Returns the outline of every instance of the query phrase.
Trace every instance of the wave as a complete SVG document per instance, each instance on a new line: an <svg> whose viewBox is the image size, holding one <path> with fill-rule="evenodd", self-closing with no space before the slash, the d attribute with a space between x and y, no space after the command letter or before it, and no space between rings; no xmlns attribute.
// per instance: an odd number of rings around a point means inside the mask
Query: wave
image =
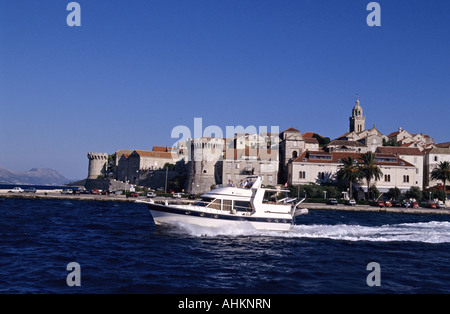
<svg viewBox="0 0 450 314"><path fill-rule="evenodd" d="M209 237L222 236L253 236L295 238L308 239L326 239L348 241L392 242L406 242L439 243L450 243L450 222L431 221L427 222L407 223L377 226L349 225L345 224L327 225L323 224L303 225L296 225L289 231L272 231L256 230L249 225L238 229L232 229L227 227L221 228L211 228L184 224L180 224L178 230L182 230L193 236L205 236Z"/></svg>

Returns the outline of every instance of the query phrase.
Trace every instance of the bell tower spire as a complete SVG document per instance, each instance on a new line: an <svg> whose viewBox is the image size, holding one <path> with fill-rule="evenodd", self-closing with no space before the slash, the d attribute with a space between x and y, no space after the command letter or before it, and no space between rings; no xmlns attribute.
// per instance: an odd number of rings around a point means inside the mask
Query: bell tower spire
<svg viewBox="0 0 450 314"><path fill-rule="evenodd" d="M355 105L352 110L352 115L349 119L350 123L349 131L359 133L365 130L365 116L363 116L363 110L360 104L359 97L358 93L357 95L357 99Z"/></svg>

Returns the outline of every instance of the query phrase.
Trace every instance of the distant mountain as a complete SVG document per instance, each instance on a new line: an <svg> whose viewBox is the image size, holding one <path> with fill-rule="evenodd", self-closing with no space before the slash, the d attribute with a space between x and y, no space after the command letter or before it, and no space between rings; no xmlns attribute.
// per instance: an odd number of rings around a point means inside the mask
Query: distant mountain
<svg viewBox="0 0 450 314"><path fill-rule="evenodd" d="M66 178L56 171L52 169L46 168L33 168L27 171L14 171L1 167L0 168L0 182L15 184L43 185L62 185L70 182L70 180Z"/></svg>

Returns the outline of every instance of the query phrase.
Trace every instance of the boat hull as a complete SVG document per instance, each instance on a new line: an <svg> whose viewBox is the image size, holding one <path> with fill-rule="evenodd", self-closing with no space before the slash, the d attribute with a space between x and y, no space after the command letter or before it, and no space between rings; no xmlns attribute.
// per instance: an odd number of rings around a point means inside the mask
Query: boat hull
<svg viewBox="0 0 450 314"><path fill-rule="evenodd" d="M259 230L266 230L287 231L291 229L292 223L292 219L281 219L262 217L240 216L229 214L208 213L187 208L179 208L172 206L168 206L157 204L147 204L156 225L172 225L179 226L185 224L211 228L230 228L238 230L242 229L246 230L250 229Z"/></svg>

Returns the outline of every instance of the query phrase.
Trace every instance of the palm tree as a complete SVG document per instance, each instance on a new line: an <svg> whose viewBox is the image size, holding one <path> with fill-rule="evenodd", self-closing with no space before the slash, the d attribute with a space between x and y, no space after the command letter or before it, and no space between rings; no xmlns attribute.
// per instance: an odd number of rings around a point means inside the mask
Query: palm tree
<svg viewBox="0 0 450 314"><path fill-rule="evenodd" d="M351 200L352 196L352 184L358 180L359 176L359 169L354 158L350 156L346 158L344 158L341 160L343 164L339 166L339 169L336 174L337 175L337 179L349 183L349 197Z"/></svg>
<svg viewBox="0 0 450 314"><path fill-rule="evenodd" d="M446 185L446 181L449 180L450 182L450 162L446 161L442 162L440 162L437 166L431 173L431 179L436 180L440 180L443 182L443 186L445 195L445 199L447 199Z"/></svg>
<svg viewBox="0 0 450 314"><path fill-rule="evenodd" d="M380 168L377 164L375 160L375 154L370 151L360 155L360 157L362 161L359 166L359 173L361 178L365 178L367 182L367 199L369 196L369 191L370 183L372 179L375 179L375 181L379 180L383 174Z"/></svg>

